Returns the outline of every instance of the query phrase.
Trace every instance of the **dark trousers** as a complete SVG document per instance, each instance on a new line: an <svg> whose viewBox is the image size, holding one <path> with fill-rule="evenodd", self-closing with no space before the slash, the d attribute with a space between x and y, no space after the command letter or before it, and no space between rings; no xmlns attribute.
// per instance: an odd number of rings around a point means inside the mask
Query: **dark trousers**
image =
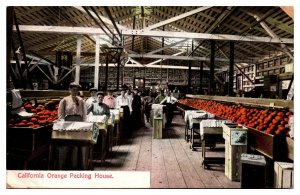
<svg viewBox="0 0 300 195"><path fill-rule="evenodd" d="M122 126L123 124L123 128L122 132L123 136L127 136L131 135L130 119L130 111L128 106L121 106L122 109L123 107L123 121Z"/></svg>
<svg viewBox="0 0 300 195"><path fill-rule="evenodd" d="M133 111L132 109L131 120L132 123L131 124L133 129L135 130L140 128L141 124L141 109L134 109Z"/></svg>
<svg viewBox="0 0 300 195"><path fill-rule="evenodd" d="M173 104L169 103L167 103L166 106L166 120L167 118L166 124L167 128L169 126L171 126L172 121L174 113L173 115L173 112L174 108Z"/></svg>
<svg viewBox="0 0 300 195"><path fill-rule="evenodd" d="M151 104L146 103L148 104L145 105L145 107L144 114L145 112L147 122L149 122L151 109Z"/></svg>

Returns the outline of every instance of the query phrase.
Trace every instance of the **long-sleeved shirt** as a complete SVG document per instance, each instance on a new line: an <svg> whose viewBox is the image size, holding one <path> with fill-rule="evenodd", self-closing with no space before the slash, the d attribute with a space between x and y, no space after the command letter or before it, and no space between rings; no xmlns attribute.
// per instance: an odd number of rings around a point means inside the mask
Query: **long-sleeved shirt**
<svg viewBox="0 0 300 195"><path fill-rule="evenodd" d="M161 104L165 103L164 102L173 104L178 101L175 97L171 96L167 96L159 103Z"/></svg>
<svg viewBox="0 0 300 195"><path fill-rule="evenodd" d="M125 97L127 97L129 101L129 104L132 105L133 95L129 95L131 94L127 95L129 94L125 94Z"/></svg>
<svg viewBox="0 0 300 195"><path fill-rule="evenodd" d="M131 103L130 103L129 99L125 96L120 95L120 97L119 95L116 99L116 108L120 108L122 106L128 106L130 111L132 111Z"/></svg>
<svg viewBox="0 0 300 195"><path fill-rule="evenodd" d="M91 111L93 115L107 115L107 118L111 117L110 116L110 111L109 107L105 104L104 103L100 103L96 102L98 103L92 103L92 104L89 110L87 110L88 115Z"/></svg>
<svg viewBox="0 0 300 195"><path fill-rule="evenodd" d="M58 111L58 119L65 119L66 116L71 115L80 115L84 121L86 120L86 116L87 112L86 111L86 107L85 103L82 98L77 96L76 97L72 97L71 95L66 97L65 97L60 101Z"/></svg>
<svg viewBox="0 0 300 195"><path fill-rule="evenodd" d="M104 102L108 107L112 109L115 108L116 108L116 99L112 96L106 95L103 100L103 104Z"/></svg>

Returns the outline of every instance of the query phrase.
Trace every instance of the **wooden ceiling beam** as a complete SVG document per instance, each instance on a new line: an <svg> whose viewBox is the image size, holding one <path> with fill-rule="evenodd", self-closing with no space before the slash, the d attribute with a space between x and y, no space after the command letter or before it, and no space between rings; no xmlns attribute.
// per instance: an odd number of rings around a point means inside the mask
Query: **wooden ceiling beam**
<svg viewBox="0 0 300 195"><path fill-rule="evenodd" d="M177 31L186 31L184 32L188 31L190 32L192 31L186 28L187 27L181 26L183 25L178 23L180 22L174 22L176 23L169 24L165 27L171 26L170 27ZM194 25L191 26L193 27L192 30L194 32L201 32L202 30L203 29ZM172 17L174 16L167 13L165 13L161 10L156 10L153 12L161 13L159 14L166 15L168 17ZM151 14L151 18L155 18L158 21L162 20L162 17L158 17L160 16L158 15L153 14L152 16ZM196 22L201 24L202 25L207 25L207 24L200 21L201 20L196 20Z"/></svg>
<svg viewBox="0 0 300 195"><path fill-rule="evenodd" d="M107 18L101 15L99 15L99 16L104 23L105 21L105 23L110 25L113 26L113 23ZM86 14L85 10L81 7L74 6L76 7L73 7L79 10L85 14ZM117 27L122 30L124 29L128 29L128 28L118 24L116 24ZM95 17L97 17L94 13L90 13Z"/></svg>
<svg viewBox="0 0 300 195"><path fill-rule="evenodd" d="M148 55L144 54L128 54L129 57L138 58L142 58L165 59L183 60L201 61L208 61L211 59L208 57L201 57L183 56L165 55L160 55L152 54ZM216 61L227 62L230 60L223 58L215 58ZM238 59L234 61L243 62L245 62L245 60L242 60Z"/></svg>
<svg viewBox="0 0 300 195"><path fill-rule="evenodd" d="M268 13L269 13L273 14L269 16L264 19L264 21L271 25L272 25L278 28L279 29L289 33L293 35L294 33L294 28L290 26L290 24L286 22L279 21L277 18L280 17L277 14L277 11L275 14L273 10L270 10L266 13L262 13L254 12L252 9L251 12L252 14L250 14L248 10L243 8L241 8L241 11L247 14L252 17L253 17L253 13L254 14L258 16L261 20L262 19L264 18L264 15L269 15ZM278 16L276 18L275 15L277 15ZM293 22L292 19L291 22ZM283 12L282 14L284 14Z"/></svg>
<svg viewBox="0 0 300 195"><path fill-rule="evenodd" d="M260 17L256 15L249 12L249 14L251 14L257 21L260 21L260 23L260 24L267 33L273 38L275 38L281 41L281 44L280 43L282 50L283 48L284 53L288 55L291 59L294 59L293 54L289 49L284 43L284 42L280 40L282 39L281 38L277 36L271 28L263 21L261 21Z"/></svg>
<svg viewBox="0 0 300 195"><path fill-rule="evenodd" d="M205 30L206 33L210 33L214 31L229 15L231 15L235 9L236 8L228 7L223 12L218 18L209 28ZM193 55L194 52L197 51L198 48L202 45L203 41L202 39L198 44L188 55L189 56Z"/></svg>
<svg viewBox="0 0 300 195"><path fill-rule="evenodd" d="M179 15L168 19L152 25L145 28L143 29L146 30L150 30L166 25L171 23L182 19L197 13L205 10L211 8L211 6L204 6L193 10Z"/></svg>
<svg viewBox="0 0 300 195"><path fill-rule="evenodd" d="M220 40L227 40L251 42L258 42L277 43L294 44L294 39L287 38L269 37L247 36L234 35L222 34L198 33L181 32L161 31L130 30L129 30L122 30L122 34L126 36L135 36L133 35L140 36L160 37L179 38L201 39ZM72 34L90 34L88 35L104 34L102 30L98 28L84 27L73 27L51 26L46 26L24 25L20 25L20 31L25 32L53 33ZM15 25L13 28L14 32L16 30ZM118 34L115 31L114 34Z"/></svg>

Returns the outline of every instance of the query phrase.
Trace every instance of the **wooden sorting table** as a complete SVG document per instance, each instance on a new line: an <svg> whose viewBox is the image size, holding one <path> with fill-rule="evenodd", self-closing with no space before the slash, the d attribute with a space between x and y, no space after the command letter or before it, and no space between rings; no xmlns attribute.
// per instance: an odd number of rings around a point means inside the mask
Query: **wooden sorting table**
<svg viewBox="0 0 300 195"><path fill-rule="evenodd" d="M206 157L206 148L208 144L211 145L217 142L224 142L223 133L223 128L221 127L204 127L203 129L204 131L202 135L201 136L202 157L202 164L203 168L209 168L208 164L224 164L225 162L225 158L223 157Z"/></svg>
<svg viewBox="0 0 300 195"><path fill-rule="evenodd" d="M98 124L99 132L98 138L96 143L95 143L93 147L92 154L98 156L99 154L99 158L102 161L104 161L106 156L106 146L107 144L110 148L111 133L112 132L110 128L111 123L110 125L109 121L107 124L103 123L96 123ZM93 160L96 160L98 159L96 156L96 159L93 158Z"/></svg>
<svg viewBox="0 0 300 195"><path fill-rule="evenodd" d="M116 146L120 140L121 134L122 123L121 125L123 118L123 112L119 112L121 111L117 112L113 112L115 116L114 120L114 124L111 123L113 122L111 118L108 120L108 124L112 127L113 125L112 137L112 141L111 139L112 143L111 142L112 146L115 142Z"/></svg>
<svg viewBox="0 0 300 195"><path fill-rule="evenodd" d="M107 125L104 123L99 123L98 126L99 130L98 134L95 130L91 131L61 131L53 130L52 132L51 139L51 143L49 149L49 161L48 168L49 170L53 169L53 163L52 165L53 157L53 147L56 146L76 146L81 147L85 146L88 148L88 152L85 154L87 155L85 158L87 166L88 169L93 170L93 148L100 136L102 142L100 148L101 153L99 158L103 158L103 153L101 152L105 149L102 147L103 143L102 140L105 140L105 133L102 132L107 130Z"/></svg>

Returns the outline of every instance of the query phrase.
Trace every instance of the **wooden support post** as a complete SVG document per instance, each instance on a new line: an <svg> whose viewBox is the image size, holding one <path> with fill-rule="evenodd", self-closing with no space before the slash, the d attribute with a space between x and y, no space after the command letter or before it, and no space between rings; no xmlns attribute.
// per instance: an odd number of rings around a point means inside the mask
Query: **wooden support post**
<svg viewBox="0 0 300 195"><path fill-rule="evenodd" d="M229 75L228 90L228 94L229 96L233 96L233 82L234 66L234 42L231 41L230 44L230 54L229 69Z"/></svg>
<svg viewBox="0 0 300 195"><path fill-rule="evenodd" d="M117 82L116 80L117 86L117 92L119 89L119 80L120 78L119 77L120 73L119 75L120 71L120 57L121 53L118 52L117 56L118 54L117 59Z"/></svg>
<svg viewBox="0 0 300 195"><path fill-rule="evenodd" d="M77 38L77 47L76 58L76 62L75 77L75 83L76 81L79 85L80 77L80 61L81 45L81 36L80 34Z"/></svg>
<svg viewBox="0 0 300 195"><path fill-rule="evenodd" d="M161 59L160 64L161 65L160 72L160 84L162 84L162 63L163 59ZM162 49L164 47L164 37L162 37ZM161 53L163 56L164 54L164 50L162 50ZM163 26L163 32L165 30L165 26Z"/></svg>
<svg viewBox="0 0 300 195"><path fill-rule="evenodd" d="M29 82L30 88L33 89L33 85L31 81L29 69L28 63L26 59L26 55L24 46L23 42L19 28L19 27L16 15L14 11L13 10L13 14L16 28L18 36L21 49L22 55L23 55L23 59L25 63L25 68L21 68L22 71L20 73L21 76L25 70L24 70L26 67L27 73L27 79L23 80L25 81L25 83L24 85L26 90L27 86L27 82ZM19 58L15 59L18 60L18 59Z"/></svg>
<svg viewBox="0 0 300 195"><path fill-rule="evenodd" d="M109 60L108 55L110 54L106 53L106 62L105 77L105 90L109 89L108 88L108 68Z"/></svg>
<svg viewBox="0 0 300 195"><path fill-rule="evenodd" d="M214 95L215 93L215 89L214 76L215 60L215 41L213 40L209 41L211 42L211 46L210 61L210 70L209 87L209 93L210 95Z"/></svg>
<svg viewBox="0 0 300 195"><path fill-rule="evenodd" d="M191 93L191 89L190 91L191 87L191 68L192 62L190 61L188 61L189 66L188 67L188 90L187 88L188 93Z"/></svg>
<svg viewBox="0 0 300 195"><path fill-rule="evenodd" d="M94 88L98 89L99 77L99 63L100 47L100 39L99 35L96 35L96 39L95 54L95 61L94 76Z"/></svg>
<svg viewBox="0 0 300 195"><path fill-rule="evenodd" d="M13 22L13 11L14 11L12 6L8 6L6 10L6 23L7 21L6 30L7 35L6 44L6 68L8 75L6 78L6 83L8 87L9 85L10 80L9 78L10 72L12 69L10 62L12 45L12 38L13 30L12 32ZM13 84L16 85L16 79L12 74ZM14 50L13 52L15 52Z"/></svg>
<svg viewBox="0 0 300 195"><path fill-rule="evenodd" d="M56 51L55 54L55 61L57 65L58 66L62 66L61 60L62 52L60 51Z"/></svg>
<svg viewBox="0 0 300 195"><path fill-rule="evenodd" d="M188 93L191 93L191 78L192 74L191 76L191 70L192 62L193 61L189 60L189 64L188 75ZM192 51L194 46L193 42L192 40Z"/></svg>
<svg viewBox="0 0 300 195"><path fill-rule="evenodd" d="M200 94L203 94L203 61L201 61L200 70Z"/></svg>
<svg viewBox="0 0 300 195"><path fill-rule="evenodd" d="M134 51L134 40L135 36L132 36L132 45L131 50ZM136 22L136 17L134 14L133 19L133 31L135 28L135 22L136 24L135 20Z"/></svg>
<svg viewBox="0 0 300 195"><path fill-rule="evenodd" d="M15 45L13 39L12 40L12 48L14 56L16 60L16 63L17 69L19 73L19 75L21 79L22 85L23 83L23 88L26 89L26 83L23 77L22 70L21 71L20 61L18 59L18 55L17 57ZM15 86L17 88L21 86Z"/></svg>
<svg viewBox="0 0 300 195"><path fill-rule="evenodd" d="M124 78L125 70L125 66L126 65L122 66L122 74L121 85L123 88L124 82Z"/></svg>

